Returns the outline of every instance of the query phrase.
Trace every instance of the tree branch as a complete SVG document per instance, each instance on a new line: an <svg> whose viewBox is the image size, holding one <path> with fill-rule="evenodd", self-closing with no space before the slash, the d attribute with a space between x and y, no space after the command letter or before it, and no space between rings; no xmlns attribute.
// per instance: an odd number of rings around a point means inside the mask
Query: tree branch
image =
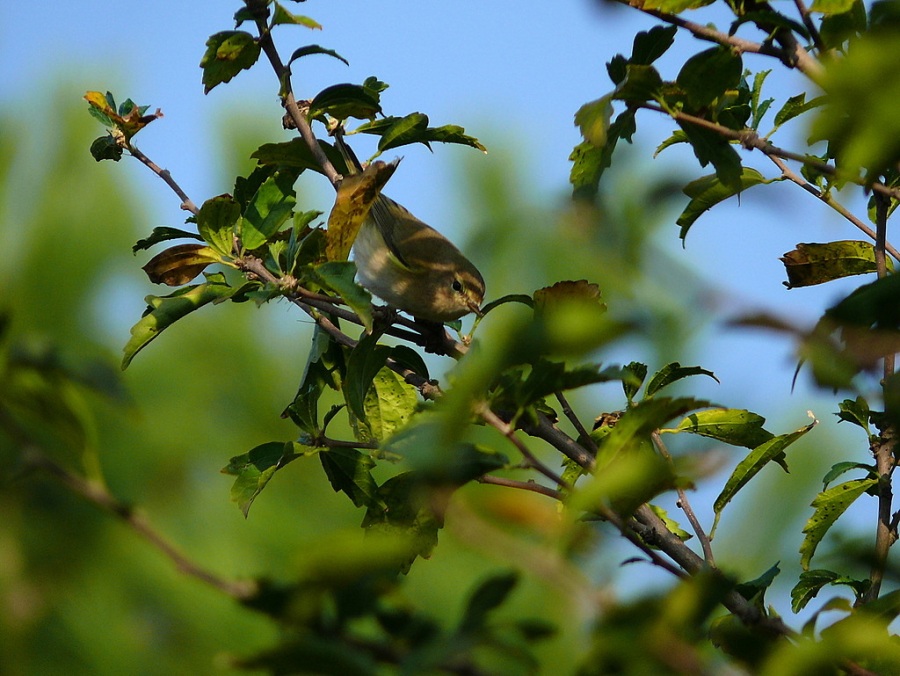
<svg viewBox="0 0 900 676"><path fill-rule="evenodd" d="M198 208L171 176L169 171L161 168L141 151L130 143L126 147L129 153L149 168L167 184L178 196L181 200L181 208L195 215L199 212Z"/></svg>
<svg viewBox="0 0 900 676"><path fill-rule="evenodd" d="M54 461L41 451L32 447L25 455L25 466L48 474L73 493L120 520L124 523L172 562L179 572L199 580L224 593L235 600L244 601L252 597L257 592L257 585L251 581L234 581L225 579L195 564L179 551L175 546L153 527L145 517L128 505L120 501L99 483L88 481L70 472Z"/></svg>

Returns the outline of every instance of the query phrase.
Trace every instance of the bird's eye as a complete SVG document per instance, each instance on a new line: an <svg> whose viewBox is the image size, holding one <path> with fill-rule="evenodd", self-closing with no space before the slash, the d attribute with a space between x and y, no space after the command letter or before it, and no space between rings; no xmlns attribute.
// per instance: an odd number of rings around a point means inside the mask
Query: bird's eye
<svg viewBox="0 0 900 676"><path fill-rule="evenodd" d="M463 286L461 282L457 279L455 279L452 283L451 288L456 292L460 292L463 290Z"/></svg>

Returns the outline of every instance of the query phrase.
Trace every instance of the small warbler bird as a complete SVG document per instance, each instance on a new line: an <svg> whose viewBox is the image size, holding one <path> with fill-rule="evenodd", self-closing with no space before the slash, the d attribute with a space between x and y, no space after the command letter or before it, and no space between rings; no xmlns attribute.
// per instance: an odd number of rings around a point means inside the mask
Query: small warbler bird
<svg viewBox="0 0 900 676"><path fill-rule="evenodd" d="M479 314L485 290L483 277L472 263L445 237L389 198L378 195L352 246L360 283L368 290L392 306L422 320L441 323L454 320L472 312Z"/></svg>

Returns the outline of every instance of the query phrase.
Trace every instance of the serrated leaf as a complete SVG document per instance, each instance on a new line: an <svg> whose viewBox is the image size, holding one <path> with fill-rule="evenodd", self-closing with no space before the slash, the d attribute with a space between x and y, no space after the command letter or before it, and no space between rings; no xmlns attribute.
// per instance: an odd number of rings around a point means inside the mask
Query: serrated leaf
<svg viewBox="0 0 900 676"><path fill-rule="evenodd" d="M317 54L327 55L337 59L349 66L349 61L335 51L334 50L325 48L318 45L309 45L297 49L293 52L288 62L288 66L296 60L305 56Z"/></svg>
<svg viewBox="0 0 900 676"><path fill-rule="evenodd" d="M715 0L646 0L642 5L643 10L658 10L670 14L679 14L687 10L700 8L710 4Z"/></svg>
<svg viewBox="0 0 900 676"><path fill-rule="evenodd" d="M680 129L675 131L666 139L658 145L654 152L654 159L664 150L669 147L682 143L688 143L688 136Z"/></svg>
<svg viewBox="0 0 900 676"><path fill-rule="evenodd" d="M471 595L467 601L459 627L459 631L464 633L481 631L491 612L498 607L503 604L518 582L519 576L516 572L505 572L491 577L480 584Z"/></svg>
<svg viewBox="0 0 900 676"><path fill-rule="evenodd" d="M634 397L637 393L645 380L648 370L647 365L637 362L631 362L623 368L633 376L623 380L623 387L624 393L629 403L632 402Z"/></svg>
<svg viewBox="0 0 900 676"><path fill-rule="evenodd" d="M698 366L683 366L678 362L671 362L655 373L647 384L645 392L648 397L670 384L685 378L697 375L705 375L710 377L717 382L719 382L714 373Z"/></svg>
<svg viewBox="0 0 900 676"><path fill-rule="evenodd" d="M814 98L807 102L805 92L788 99L782 107L776 114L774 121L776 129L788 121L813 108L823 105L826 101L826 97L822 96Z"/></svg>
<svg viewBox="0 0 900 676"><path fill-rule="evenodd" d="M670 398L663 397L656 399L645 399L635 404L623 413L601 444L597 454L597 471L602 471L603 466L618 455L630 449L634 449L643 444L649 443L651 433L663 427L669 420L693 410L709 407L710 402L687 397Z"/></svg>
<svg viewBox="0 0 900 676"><path fill-rule="evenodd" d="M214 250L225 256L232 256L233 239L241 216L241 206L237 204L231 195L224 194L210 199L203 203L196 217L199 234Z"/></svg>
<svg viewBox="0 0 900 676"><path fill-rule="evenodd" d="M610 126L607 130L607 142L600 148L589 142L585 141L574 147L569 159L572 163L569 180L573 187L573 196L577 199L593 200L597 194L599 181L603 173L611 164L612 155L620 138L630 140L636 129L635 122L635 111L630 109L622 112Z"/></svg>
<svg viewBox="0 0 900 676"><path fill-rule="evenodd" d="M272 16L271 25L298 25L313 29L321 30L322 26L317 22L311 18L306 16L294 14L286 9L279 2L274 3L275 8Z"/></svg>
<svg viewBox="0 0 900 676"><path fill-rule="evenodd" d="M741 172L738 183L734 185L724 184L717 175L708 175L695 180L688 184L683 191L691 200L675 222L681 227L680 238L684 240L689 229L700 216L717 204L751 187L762 184L767 184L782 180L782 177L767 179L754 169L744 167Z"/></svg>
<svg viewBox="0 0 900 676"><path fill-rule="evenodd" d="M287 142L263 144L250 157L256 159L262 166L289 167L300 170L309 169L323 174L323 169L315 158L304 140L300 138L294 138ZM334 167L343 175L349 174L343 158L339 152L331 145L320 140L318 144ZM236 189L234 196L238 197Z"/></svg>
<svg viewBox="0 0 900 676"><path fill-rule="evenodd" d="M676 82L686 95L693 109L698 109L708 105L717 98L723 95L725 91L737 87L740 81L743 70L742 61L739 55L729 47L717 46L703 51L689 58L682 67L676 78Z"/></svg>
<svg viewBox="0 0 900 676"><path fill-rule="evenodd" d="M663 521L667 529L683 541L687 541L693 537L693 535L681 528L677 521L673 520L663 508L651 503L648 505L653 513Z"/></svg>
<svg viewBox="0 0 900 676"><path fill-rule="evenodd" d="M405 382L403 378L388 367L383 367L376 373L364 398L363 404L364 414L362 418L373 438L378 441L385 440L404 427L408 423L418 406L418 390L413 386Z"/></svg>
<svg viewBox="0 0 900 676"><path fill-rule="evenodd" d="M149 106L138 106L129 98L117 109L112 95L109 91L105 95L95 91L89 91L83 97L90 104L89 113L110 129L114 129L128 140L153 121L163 116L161 111L157 110L155 114L144 115Z"/></svg>
<svg viewBox="0 0 900 676"><path fill-rule="evenodd" d="M820 284L848 276L872 273L876 272L875 249L871 243L863 241L845 240L825 243L798 243L796 249L786 253L780 259L784 264L788 279L785 285L788 289ZM889 258L889 268L894 268Z"/></svg>
<svg viewBox="0 0 900 676"><path fill-rule="evenodd" d="M320 92L310 103L308 114L309 119L319 118L327 115L337 120L343 120L353 118L364 120L373 119L377 114L382 112L377 92L365 86L346 83L329 86Z"/></svg>
<svg viewBox="0 0 900 676"><path fill-rule="evenodd" d="M837 463L833 465L823 478L823 490L838 477L847 472L856 469L863 469L871 477L877 475L877 471L876 466L857 462L847 461Z"/></svg>
<svg viewBox="0 0 900 676"><path fill-rule="evenodd" d="M654 26L648 31L639 31L634 38L630 63L644 65L649 65L659 58L672 46L677 30L677 26Z"/></svg>
<svg viewBox="0 0 900 676"><path fill-rule="evenodd" d="M204 93L208 93L219 84L228 82L242 70L249 69L258 59L260 52L260 47L251 34L243 31L224 31L212 35L206 42L207 49L201 60L200 65L203 71L202 82L204 86Z"/></svg>
<svg viewBox="0 0 900 676"><path fill-rule="evenodd" d="M746 484L767 464L772 461L777 462L787 472L784 450L803 436L816 425L818 421L814 422L794 432L773 437L753 449L738 465L732 473L721 492L714 502L715 521L712 529L711 536L714 532L723 509Z"/></svg>
<svg viewBox="0 0 900 676"><path fill-rule="evenodd" d="M145 250L160 242L167 241L174 239L182 239L187 238L197 240L203 240L198 234L176 228L163 226L154 228L150 236L137 241L132 248L133 254L141 250Z"/></svg>
<svg viewBox="0 0 900 676"><path fill-rule="evenodd" d="M839 412L835 414L839 417L840 421L846 421L857 425L863 429L869 434L871 433L869 425L871 412L869 408L868 403L861 394L854 400L846 399L839 403Z"/></svg>
<svg viewBox="0 0 900 676"><path fill-rule="evenodd" d="M250 200L239 223L240 242L243 249L248 251L256 249L266 243L290 217L296 204L293 185L296 179L296 173L291 171L278 172L264 181Z"/></svg>
<svg viewBox="0 0 900 676"><path fill-rule="evenodd" d="M878 478L852 480L835 486L819 494L811 504L815 511L803 528L803 532L806 536L800 548L801 559L800 563L804 570L808 570L810 561L817 547L827 532L835 522L858 497L878 483Z"/></svg>
<svg viewBox="0 0 900 676"><path fill-rule="evenodd" d="M142 267L151 282L171 286L180 286L196 278L210 264L221 262L221 256L208 246L201 244L183 244L171 247L161 252L155 256Z"/></svg>
<svg viewBox="0 0 900 676"><path fill-rule="evenodd" d="M611 96L606 96L582 105L575 114L574 120L584 139L595 147L603 147L607 141L607 134L613 110L611 102Z"/></svg>
<svg viewBox="0 0 900 676"><path fill-rule="evenodd" d="M335 492L344 492L356 507L383 507L384 503L378 495L378 486L371 474L371 469L375 466L375 462L367 455L354 448L338 447L333 447L325 451L319 452L319 456L327 477Z"/></svg>
<svg viewBox="0 0 900 676"><path fill-rule="evenodd" d="M825 569L816 569L801 572L798 583L791 589L792 611L798 613L813 599L826 584L833 585L845 585L853 589L857 597L863 594L870 585L869 580L857 580Z"/></svg>
<svg viewBox="0 0 900 676"><path fill-rule="evenodd" d="M763 428L765 418L747 410L739 409L727 409L721 408L695 412L684 418L674 430L676 432L686 432L715 439L733 445L754 449L772 439L774 435Z"/></svg>
<svg viewBox="0 0 900 676"><path fill-rule="evenodd" d="M231 458L228 465L221 472L237 477L231 489L231 500L237 504L246 518L253 502L265 487L276 471L291 461L300 456L294 452L292 445L281 442L271 442L255 447L245 454ZM313 453L316 449L310 449Z"/></svg>
<svg viewBox="0 0 900 676"><path fill-rule="evenodd" d="M125 347L122 368L126 369L136 354L156 338L164 330L186 315L211 302L219 302L228 298L235 293L235 289L226 284L222 275L209 275L206 283L183 288L168 296L163 297L147 296L149 310L131 329L131 337Z"/></svg>

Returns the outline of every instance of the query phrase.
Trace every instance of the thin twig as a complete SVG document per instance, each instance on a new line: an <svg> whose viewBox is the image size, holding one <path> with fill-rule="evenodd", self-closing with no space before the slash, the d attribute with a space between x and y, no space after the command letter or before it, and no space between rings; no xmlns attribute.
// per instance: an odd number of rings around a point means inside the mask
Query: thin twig
<svg viewBox="0 0 900 676"><path fill-rule="evenodd" d="M794 0L794 3L804 25L809 33L815 47L820 55L827 51L827 47L825 46L818 29L811 17L810 13L803 0Z"/></svg>
<svg viewBox="0 0 900 676"><path fill-rule="evenodd" d="M757 132L749 129L735 130L707 119L679 111L668 110L658 105L645 102L631 104L635 107L650 110L668 115L678 122L684 122L713 131L727 139L736 141L749 150L756 149L768 156L775 156L804 164L824 174L836 177L867 188L877 193L900 200L900 189L890 187L880 182L869 183L866 178L840 170L834 166L817 158L786 150L771 144L766 138L759 136Z"/></svg>
<svg viewBox="0 0 900 676"><path fill-rule="evenodd" d="M479 414L486 423L496 429L513 444L525 459L529 466L535 469L557 485L571 491L572 485L538 459L515 433L515 429L508 423L502 419L485 404L480 407Z"/></svg>
<svg viewBox="0 0 900 676"><path fill-rule="evenodd" d="M679 499L677 503L685 514L701 545L706 563L712 568L716 567L711 545L710 538L702 527L691 506L685 491L681 487L677 487L676 491ZM651 436L653 442L662 457L666 459L670 464L673 464L672 458L658 431L654 431Z"/></svg>
<svg viewBox="0 0 900 676"><path fill-rule="evenodd" d="M719 31L709 26L686 20L679 16L656 10L644 9L639 0L617 0L623 3L670 24L686 30L699 39L731 47L743 53L756 53L777 58L790 67L798 69L813 81L818 82L824 72L820 63L814 59L792 37L789 31L777 34L782 47L778 48L767 42L758 43Z"/></svg>
<svg viewBox="0 0 900 676"><path fill-rule="evenodd" d="M892 526L892 495L891 478L894 466L895 431L893 424L888 424L881 431L879 440L873 447L878 477L878 514L872 568L870 574L870 586L859 600L859 604L864 604L878 599L890 548L897 539ZM879 280L887 275L885 253L885 246L889 200L880 195L875 195L877 235L875 247L875 261ZM894 374L894 354L884 356L883 372L884 378L883 387Z"/></svg>
<svg viewBox="0 0 900 676"><path fill-rule="evenodd" d="M781 170L783 176L802 188L833 209L875 242L878 233L854 215L839 202L829 193L823 192L790 169L783 159L774 155L768 155L769 159ZM900 262L900 252L889 243L885 241L885 250Z"/></svg>
<svg viewBox="0 0 900 676"><path fill-rule="evenodd" d="M566 397L562 391L557 391L555 395L561 406L564 414L574 427L578 433L579 437L589 448L589 449L595 457L598 450L597 445L591 437L587 430L573 410Z"/></svg>
<svg viewBox="0 0 900 676"><path fill-rule="evenodd" d="M70 472L39 450L30 448L25 460L28 467L45 472L72 492L122 521L170 560L181 573L199 580L240 601L250 599L256 593L256 584L251 581L234 581L225 579L199 566L190 560L150 524L144 516L109 493L105 487L96 482L89 481Z"/></svg>
<svg viewBox="0 0 900 676"><path fill-rule="evenodd" d="M136 147L129 143L127 149L131 155L140 161L165 182L178 196L181 200L181 208L195 215L199 212L198 208L171 176L170 172L160 167Z"/></svg>
<svg viewBox="0 0 900 676"><path fill-rule="evenodd" d="M544 440L564 455L586 470L591 472L595 463L594 455L561 430L544 414L538 413L536 425L524 425L520 428L528 435Z"/></svg>
<svg viewBox="0 0 900 676"><path fill-rule="evenodd" d="M508 487L533 492L561 501L564 498L562 492L540 484L530 480L526 481L515 480L497 476L486 474L476 479L480 483Z"/></svg>

